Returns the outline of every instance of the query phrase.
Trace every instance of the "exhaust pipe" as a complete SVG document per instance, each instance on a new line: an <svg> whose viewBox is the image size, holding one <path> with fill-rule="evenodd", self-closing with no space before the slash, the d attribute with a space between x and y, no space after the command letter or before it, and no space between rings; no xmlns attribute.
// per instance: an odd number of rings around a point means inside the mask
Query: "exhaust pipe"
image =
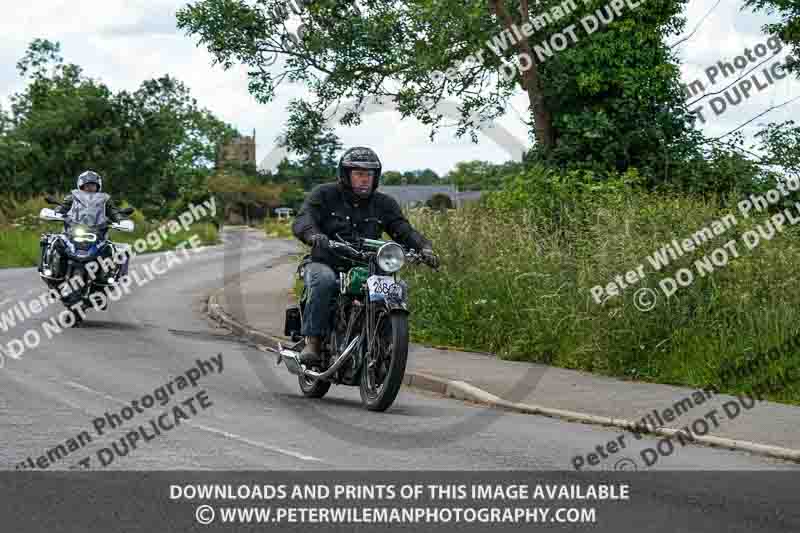
<svg viewBox="0 0 800 533"><path fill-rule="evenodd" d="M304 374L309 377L313 378L317 380L321 379L325 380L332 375L346 362L351 358L351 354L361 339L361 335L359 335L350 343L342 354L337 360L329 369L322 373L315 372L310 370L305 370Z"/></svg>
<svg viewBox="0 0 800 533"><path fill-rule="evenodd" d="M288 370L292 373L298 375L304 375L315 380L321 379L325 380L335 373L340 367L350 359L353 351L361 339L360 335L353 339L341 355L331 367L324 372L320 373L303 368L299 360L299 352L292 350L284 349L279 343L278 350L270 348L270 351L278 353L277 365L284 361Z"/></svg>

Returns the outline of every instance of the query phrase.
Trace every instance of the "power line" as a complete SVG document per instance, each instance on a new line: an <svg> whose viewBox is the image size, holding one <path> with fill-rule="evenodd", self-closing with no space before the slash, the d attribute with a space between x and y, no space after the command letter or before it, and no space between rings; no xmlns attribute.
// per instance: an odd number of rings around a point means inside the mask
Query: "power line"
<svg viewBox="0 0 800 533"><path fill-rule="evenodd" d="M762 116L774 110L787 105L799 99L800 99L800 95L787 101L782 104L776 106L772 106L763 112L744 123L735 129L730 131L719 137L714 138L713 140L718 140L723 138L741 129Z"/></svg>
<svg viewBox="0 0 800 533"><path fill-rule="evenodd" d="M670 49L674 48L683 43L687 41L697 32L699 28L710 14L719 6L722 0L718 0L716 4L704 15L696 26L690 34L686 37L680 40L674 44L670 46Z"/></svg>
<svg viewBox="0 0 800 533"><path fill-rule="evenodd" d="M724 92L729 88L749 74L754 70L762 65L766 62L771 60L775 58L777 54L773 54L772 56L766 58L736 79L734 80L728 85L719 91L705 94L699 97L691 102L687 103L687 108L693 105L701 100L711 96L720 94Z"/></svg>

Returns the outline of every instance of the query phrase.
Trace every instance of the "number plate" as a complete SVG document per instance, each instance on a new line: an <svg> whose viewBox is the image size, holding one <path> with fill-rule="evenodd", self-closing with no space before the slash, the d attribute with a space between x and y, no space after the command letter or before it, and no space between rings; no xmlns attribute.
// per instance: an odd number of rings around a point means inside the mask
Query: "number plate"
<svg viewBox="0 0 800 533"><path fill-rule="evenodd" d="M399 287L392 276L370 276L367 281L370 301L377 301L386 299L387 296L399 290Z"/></svg>

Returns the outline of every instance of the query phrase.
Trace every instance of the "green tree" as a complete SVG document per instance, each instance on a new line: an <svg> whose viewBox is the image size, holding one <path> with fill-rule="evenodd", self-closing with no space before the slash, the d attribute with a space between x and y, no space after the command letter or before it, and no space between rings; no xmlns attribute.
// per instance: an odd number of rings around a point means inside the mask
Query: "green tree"
<svg viewBox="0 0 800 533"><path fill-rule="evenodd" d="M300 182L305 190L310 190L317 184L330 181L336 177L338 166L337 154L342 148L342 144L339 138L330 127L326 126L321 117L309 112L305 103L297 101L290 104L290 117L288 125L279 139L279 143L297 156L295 161L286 160L278 167L278 172ZM314 120L300 122L301 117L312 116Z"/></svg>
<svg viewBox="0 0 800 533"><path fill-rule="evenodd" d="M63 192L74 187L75 176L87 168L95 169L107 178L106 189L153 215L164 214L184 204L208 196L207 179L211 172L217 145L236 133L234 129L215 117L211 112L200 108L182 83L168 76L143 82L138 91L114 93L105 85L84 75L80 66L62 62L59 43L38 39L32 42L17 66L20 74L30 81L23 91L12 96L10 113L0 112L0 183L6 191L26 195L48 192Z"/></svg>
<svg viewBox="0 0 800 533"><path fill-rule="evenodd" d="M765 156L761 162L766 165L777 170L784 174L800 177L800 126L796 126L795 122L790 120L780 123L771 123L755 136L760 142L760 147Z"/></svg>
<svg viewBox="0 0 800 533"><path fill-rule="evenodd" d="M101 169L111 165L122 146L120 111L114 103L111 91L104 84L84 77L80 66L63 63L58 53L60 45L44 40L34 40L17 66L20 75L29 77L30 82L25 91L11 96L11 114L5 120L0 159L6 160L3 170L4 189L23 194L64 191L74 187L74 179L80 171L89 168Z"/></svg>
<svg viewBox="0 0 800 533"><path fill-rule="evenodd" d="M797 59L800 55L800 4L795 0L745 0L745 8L750 8L756 11L762 11L772 15L778 15L781 21L763 26L764 31L778 38L792 47L793 58L788 65L789 70L800 76L800 63Z"/></svg>
<svg viewBox="0 0 800 533"><path fill-rule="evenodd" d="M383 185L388 185L393 186L402 184L403 176L400 172L394 171L387 171L382 173L382 177L381 181Z"/></svg>
<svg viewBox="0 0 800 533"><path fill-rule="evenodd" d="M439 178L437 173L430 169L418 169L420 170L407 171L402 173L395 171L383 171L381 183L385 185L431 185L440 184L444 181Z"/></svg>
<svg viewBox="0 0 800 533"><path fill-rule="evenodd" d="M169 76L145 81L138 90L131 94L122 92L116 97L120 107L125 110L126 132L130 136L124 152L118 162L120 174L138 179L125 179L123 193L133 201L160 205L162 211L173 209L206 196L207 181L213 170L217 147L237 134L236 130L214 116L210 111L198 108L197 103L183 83Z"/></svg>
<svg viewBox="0 0 800 533"><path fill-rule="evenodd" d="M328 109L345 109L338 122L344 125L358 125L364 105L374 96L392 102L404 117L413 116L436 131L445 118L436 106L447 99L456 101L459 115L457 135L469 133L475 141L481 125L505 113L510 97L521 89L528 97L531 132L543 154L565 167L575 162L605 170L654 165L653 158L680 141L692 124L681 94L677 62L663 40L681 31L685 22L681 14L688 0L650 0L633 10L626 8L613 23L591 34L580 33L576 44L507 78L500 75L503 65L537 57L533 49L551 37L554 27L546 27L494 54L485 49L487 40L507 42L514 28L524 27L534 17L564 4L563 0L480 0L473 2L450 0L373 0L356 5L346 0L316 0L299 15L302 30L300 42L290 41L284 21L269 16L283 0L258 0L252 6L236 0L198 0L178 12L178 26L199 39L225 68L241 62L249 68L251 91L260 102L271 101L280 82L302 82L311 93L309 100L293 107L294 127L323 123ZM580 19L606 6L607 0L575 2L577 9L557 22L559 30L572 23L581 32ZM275 53L285 58L281 68L268 68ZM480 52L484 61L468 61Z"/></svg>
<svg viewBox="0 0 800 533"><path fill-rule="evenodd" d="M523 166L517 163L498 165L486 161L472 160L474 161L459 162L454 169L449 172L446 177L447 181L454 184L461 190L491 190L499 188L503 183L506 175L510 174Z"/></svg>
<svg viewBox="0 0 800 533"><path fill-rule="evenodd" d="M415 184L422 185L430 185L439 184L440 180L438 174L431 169L427 168L426 169L418 170L414 171L415 179Z"/></svg>
<svg viewBox="0 0 800 533"><path fill-rule="evenodd" d="M426 202L426 206L434 210L443 211L454 208L453 202L449 195L442 193L436 193Z"/></svg>

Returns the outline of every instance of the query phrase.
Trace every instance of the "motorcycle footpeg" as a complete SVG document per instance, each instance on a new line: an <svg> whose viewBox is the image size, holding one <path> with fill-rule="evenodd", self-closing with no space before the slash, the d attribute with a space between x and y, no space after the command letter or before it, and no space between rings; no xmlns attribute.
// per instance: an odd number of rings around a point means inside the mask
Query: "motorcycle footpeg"
<svg viewBox="0 0 800 533"><path fill-rule="evenodd" d="M299 375L303 374L303 370L299 361L299 353L297 352L283 347L282 343L279 342L277 349L273 348L267 348L271 351L275 352L277 355L276 365L280 365L282 361L291 373Z"/></svg>
<svg viewBox="0 0 800 533"><path fill-rule="evenodd" d="M280 355L287 368L292 374L299 375L303 375L304 371L299 360L299 356L293 353L287 353L288 351L284 350Z"/></svg>

